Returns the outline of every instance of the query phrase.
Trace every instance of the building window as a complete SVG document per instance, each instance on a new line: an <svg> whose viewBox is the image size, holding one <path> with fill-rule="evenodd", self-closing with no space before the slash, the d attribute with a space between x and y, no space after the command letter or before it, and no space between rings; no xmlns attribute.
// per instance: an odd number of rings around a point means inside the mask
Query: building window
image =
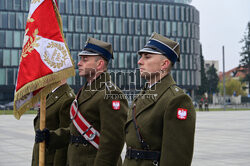
<svg viewBox="0 0 250 166"><path fill-rule="evenodd" d="M87 0L87 13L88 15L92 15L93 13L93 0ZM69 2L70 2L70 1L69 0Z"/></svg>
<svg viewBox="0 0 250 166"><path fill-rule="evenodd" d="M124 34L128 34L128 19L123 19L122 33Z"/></svg>
<svg viewBox="0 0 250 166"><path fill-rule="evenodd" d="M74 35L73 33L73 49L78 50L79 50L80 46L80 36L79 35L75 33Z"/></svg>
<svg viewBox="0 0 250 166"><path fill-rule="evenodd" d="M153 23L154 27L154 32L160 33L159 32L159 21L154 21L154 25Z"/></svg>
<svg viewBox="0 0 250 166"><path fill-rule="evenodd" d="M122 51L126 51L126 36L121 36L120 40L121 38L120 47L121 52Z"/></svg>
<svg viewBox="0 0 250 166"><path fill-rule="evenodd" d="M139 18L144 18L145 13L144 8L144 4L142 3L140 3L139 8Z"/></svg>
<svg viewBox="0 0 250 166"><path fill-rule="evenodd" d="M126 2L126 16L130 18L131 16L132 18L132 3L130 2Z"/></svg>
<svg viewBox="0 0 250 166"><path fill-rule="evenodd" d="M135 34L140 35L141 31L141 21L140 20L136 20L135 25Z"/></svg>
<svg viewBox="0 0 250 166"><path fill-rule="evenodd" d="M107 2L102 0L101 3L101 16L106 16L107 10L106 6L107 4L105 3Z"/></svg>
<svg viewBox="0 0 250 166"><path fill-rule="evenodd" d="M14 9L17 10L21 10L21 1L19 0L14 0ZM4 0L2 0L2 1L3 1Z"/></svg>
<svg viewBox="0 0 250 166"><path fill-rule="evenodd" d="M168 20L169 18L169 9L168 5L164 5L163 10L163 16L164 20Z"/></svg>
<svg viewBox="0 0 250 166"><path fill-rule="evenodd" d="M89 32L91 32L95 33L96 32L95 21L95 17L89 17Z"/></svg>
<svg viewBox="0 0 250 166"><path fill-rule="evenodd" d="M7 28L8 26L8 17L7 12L0 12L0 27L3 28Z"/></svg>
<svg viewBox="0 0 250 166"><path fill-rule="evenodd" d="M59 12L61 13L65 13L65 0L61 0L58 2L59 8Z"/></svg>
<svg viewBox="0 0 250 166"><path fill-rule="evenodd" d="M68 29L70 32L74 31L74 27L75 23L74 18L76 17L72 16L68 16L69 18L68 22L69 21Z"/></svg>
<svg viewBox="0 0 250 166"><path fill-rule="evenodd" d="M152 5L152 12L151 10L152 14L152 19L156 19L157 15L157 11L156 4L152 4L151 7Z"/></svg>
<svg viewBox="0 0 250 166"><path fill-rule="evenodd" d="M10 50L6 49L4 49L3 52L3 66L10 66L11 61L10 54Z"/></svg>
<svg viewBox="0 0 250 166"><path fill-rule="evenodd" d="M171 34L171 22L167 21L166 24L166 35L169 37Z"/></svg>
<svg viewBox="0 0 250 166"><path fill-rule="evenodd" d="M116 25L115 23L116 27L116 32L117 34L121 34L122 32L122 28L121 19L118 19L117 17L116 21Z"/></svg>
<svg viewBox="0 0 250 166"><path fill-rule="evenodd" d="M6 83L6 68L0 68L0 76L1 74L0 81L0 85L5 85Z"/></svg>
<svg viewBox="0 0 250 166"><path fill-rule="evenodd" d="M1 47L5 47L6 46L5 43L6 39L5 38L5 31L1 30L0 31L0 45ZM8 38L9 38L9 37L8 36Z"/></svg>
<svg viewBox="0 0 250 166"><path fill-rule="evenodd" d="M18 12L16 14L16 28L19 29L24 29L24 25L23 22L24 22L23 18L23 14Z"/></svg>
<svg viewBox="0 0 250 166"><path fill-rule="evenodd" d="M7 0L7 9L8 9L12 10L13 8L13 0Z"/></svg>
<svg viewBox="0 0 250 166"><path fill-rule="evenodd" d="M109 21L110 25L110 33L114 33L114 22L115 22L114 18L110 18L110 23Z"/></svg>
<svg viewBox="0 0 250 166"><path fill-rule="evenodd" d="M81 34L80 37L80 49L83 49L85 45L87 39L86 34Z"/></svg>
<svg viewBox="0 0 250 166"><path fill-rule="evenodd" d="M133 19L129 19L129 34L134 35L135 31L134 33L135 26L134 28L134 20Z"/></svg>
<svg viewBox="0 0 250 166"><path fill-rule="evenodd" d="M0 9L5 9L6 8L5 5L5 0L1 0L0 3Z"/></svg>
<svg viewBox="0 0 250 166"><path fill-rule="evenodd" d="M114 16L119 17L119 2L115 1L114 2Z"/></svg>
<svg viewBox="0 0 250 166"><path fill-rule="evenodd" d="M138 7L138 3L133 3L133 16L134 18L138 18L138 10L139 12Z"/></svg>
<svg viewBox="0 0 250 166"><path fill-rule="evenodd" d="M124 53L119 53L119 68L124 68L125 66L125 58Z"/></svg>
<svg viewBox="0 0 250 166"><path fill-rule="evenodd" d="M172 22L172 36L176 36L177 34L177 26L176 22Z"/></svg>
<svg viewBox="0 0 250 166"><path fill-rule="evenodd" d="M133 51L138 51L139 49L139 40L137 36L134 36L133 39Z"/></svg>
<svg viewBox="0 0 250 166"><path fill-rule="evenodd" d="M131 69L131 62L132 64L131 59L131 54L130 53L126 53L127 64L127 68L130 69Z"/></svg>
<svg viewBox="0 0 250 166"><path fill-rule="evenodd" d="M100 0L95 0L94 3L94 15L98 15L99 17L100 13Z"/></svg>
<svg viewBox="0 0 250 166"><path fill-rule="evenodd" d="M19 57L18 54L18 50L11 50L11 66L18 66L18 61Z"/></svg>
<svg viewBox="0 0 250 166"><path fill-rule="evenodd" d="M82 30L82 21L81 16L75 16L76 20L75 19L76 23L76 32L81 32Z"/></svg>
<svg viewBox="0 0 250 166"><path fill-rule="evenodd" d="M162 19L162 14L163 12L162 7L163 9L162 5L157 5L158 10L157 8L158 13L157 11L158 19Z"/></svg>
<svg viewBox="0 0 250 166"><path fill-rule="evenodd" d="M175 13L174 6L171 5L170 8L170 20L174 20L174 15Z"/></svg>
<svg viewBox="0 0 250 166"><path fill-rule="evenodd" d="M79 12L79 0L73 0L73 12L74 14L78 14ZM67 1L68 1L69 0L67 0Z"/></svg>
<svg viewBox="0 0 250 166"><path fill-rule="evenodd" d="M66 7L66 13L70 13L71 15L72 11L72 1L70 0L66 0L66 4L67 2Z"/></svg>
<svg viewBox="0 0 250 166"><path fill-rule="evenodd" d="M103 18L103 28L102 26L103 30L103 33L109 33L109 22L108 18Z"/></svg>
<svg viewBox="0 0 250 166"><path fill-rule="evenodd" d="M107 4L107 8L108 10L107 15L109 16L113 16L113 2L112 1L108 1Z"/></svg>
<svg viewBox="0 0 250 166"><path fill-rule="evenodd" d="M164 37L165 33L165 22L164 21L160 21L160 35L161 33Z"/></svg>
<svg viewBox="0 0 250 166"><path fill-rule="evenodd" d="M153 31L152 28L152 21L148 21L147 30L148 28L148 35L151 35Z"/></svg>
<svg viewBox="0 0 250 166"><path fill-rule="evenodd" d="M132 36L127 36L127 49L126 47L127 51L133 51L133 43Z"/></svg>
<svg viewBox="0 0 250 166"><path fill-rule="evenodd" d="M80 13L82 14L86 14L86 8L87 10L86 4L86 0L80 0ZM69 0L67 0L67 1L68 1Z"/></svg>
<svg viewBox="0 0 250 166"><path fill-rule="evenodd" d="M120 37L116 35L114 38L114 51L119 51L120 48L119 47L120 43L119 38Z"/></svg>
<svg viewBox="0 0 250 166"><path fill-rule="evenodd" d="M146 13L145 11L146 16L144 16L148 19L150 19L151 13L151 5L150 4L146 4L145 6L146 10L145 9Z"/></svg>
<svg viewBox="0 0 250 166"><path fill-rule="evenodd" d="M126 6L125 2L120 2L120 15L121 17L125 17L126 15Z"/></svg>
<svg viewBox="0 0 250 166"><path fill-rule="evenodd" d="M66 40L69 48L72 48L72 40L73 42L72 38L72 34L70 33L66 33Z"/></svg>
<svg viewBox="0 0 250 166"><path fill-rule="evenodd" d="M5 37L6 43L6 47L12 48L13 46L13 31L6 31L6 37L5 35L6 39Z"/></svg>
<svg viewBox="0 0 250 166"><path fill-rule="evenodd" d="M142 48L143 48L146 43L145 42L145 38L144 37L140 37L140 42L139 49Z"/></svg>
<svg viewBox="0 0 250 166"><path fill-rule="evenodd" d="M181 37L182 37L183 33L182 34L183 30L182 29L183 25L182 27L182 22L178 22L178 36Z"/></svg>
<svg viewBox="0 0 250 166"><path fill-rule="evenodd" d="M15 18L15 13L11 12L9 12L8 15L8 19L9 29L14 29L15 27L15 21L16 23Z"/></svg>
<svg viewBox="0 0 250 166"><path fill-rule="evenodd" d="M180 7L178 6L175 7L175 12L176 20L180 20Z"/></svg>
<svg viewBox="0 0 250 166"><path fill-rule="evenodd" d="M96 19L96 27L97 33L101 33L102 31L102 18L98 17Z"/></svg>

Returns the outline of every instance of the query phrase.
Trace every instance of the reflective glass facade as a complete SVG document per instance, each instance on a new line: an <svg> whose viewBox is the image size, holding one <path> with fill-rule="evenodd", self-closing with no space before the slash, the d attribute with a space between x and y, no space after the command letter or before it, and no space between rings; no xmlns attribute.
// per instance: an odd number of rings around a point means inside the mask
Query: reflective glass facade
<svg viewBox="0 0 250 166"><path fill-rule="evenodd" d="M131 73L138 67L137 63L138 59L136 52L145 45L153 31L168 37L179 42L181 47L181 62L176 64L172 74L178 85L190 92L200 84L200 75L199 56L200 52L199 33L199 12L193 7L187 4L190 0L183 1L177 0L154 0L156 1L129 0L125 1L121 0L59 0L58 3L60 13L62 17L64 34L72 56L76 65L78 61L77 55L84 45L87 37L92 37L112 43L114 50L114 59L109 64L109 70L113 76L116 74L114 80L119 87L127 93L135 93L135 89L140 89L140 83L143 81L139 79L139 73L137 72L134 77ZM0 101L6 98L13 100L14 89L17 73L21 48L29 5L29 0L0 0L0 76ZM75 78L68 79L69 84L77 91L85 81L78 76L78 70ZM9 98L3 92L3 89L8 91ZM134 87L133 83L137 83L138 87Z"/></svg>

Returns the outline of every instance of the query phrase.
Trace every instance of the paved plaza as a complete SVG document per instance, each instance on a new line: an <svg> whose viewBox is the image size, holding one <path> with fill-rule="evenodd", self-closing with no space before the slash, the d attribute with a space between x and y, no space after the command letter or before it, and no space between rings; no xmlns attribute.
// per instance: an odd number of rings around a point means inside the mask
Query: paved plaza
<svg viewBox="0 0 250 166"><path fill-rule="evenodd" d="M250 160L250 111L219 111L217 112L197 112L197 121L195 143L195 151L192 166L249 166ZM29 166L31 162L32 148L34 140L33 121L34 115L23 115L20 120L16 120L13 115L0 115L0 166ZM123 150L123 158L125 154Z"/></svg>

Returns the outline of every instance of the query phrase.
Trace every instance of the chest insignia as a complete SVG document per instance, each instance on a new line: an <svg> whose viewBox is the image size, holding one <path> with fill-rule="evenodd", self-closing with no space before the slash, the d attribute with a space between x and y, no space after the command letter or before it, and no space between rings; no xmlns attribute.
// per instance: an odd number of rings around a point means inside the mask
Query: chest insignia
<svg viewBox="0 0 250 166"><path fill-rule="evenodd" d="M119 110L120 108L120 101L112 101L112 106L113 110Z"/></svg>

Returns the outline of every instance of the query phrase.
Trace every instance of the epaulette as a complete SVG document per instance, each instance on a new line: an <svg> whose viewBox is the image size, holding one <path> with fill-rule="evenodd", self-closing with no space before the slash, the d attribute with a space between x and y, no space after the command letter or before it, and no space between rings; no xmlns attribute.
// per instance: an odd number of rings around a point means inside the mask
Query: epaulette
<svg viewBox="0 0 250 166"><path fill-rule="evenodd" d="M108 91L110 92L114 90L117 90L117 87L110 81L106 82L105 81L105 86Z"/></svg>
<svg viewBox="0 0 250 166"><path fill-rule="evenodd" d="M170 87L171 90L174 95L177 95L183 93L183 90L177 86L175 85L174 85Z"/></svg>

